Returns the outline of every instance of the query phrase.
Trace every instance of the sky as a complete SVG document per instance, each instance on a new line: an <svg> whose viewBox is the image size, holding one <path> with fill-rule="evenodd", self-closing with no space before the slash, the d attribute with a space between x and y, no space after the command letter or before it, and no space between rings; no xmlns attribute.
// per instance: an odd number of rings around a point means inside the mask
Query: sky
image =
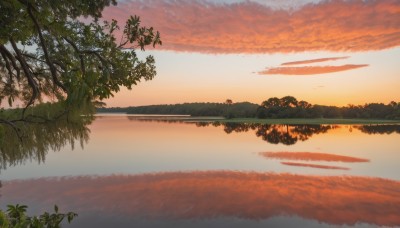
<svg viewBox="0 0 400 228"><path fill-rule="evenodd" d="M160 31L163 45L138 53L141 58L151 54L156 58L157 76L151 81L143 81L131 90L123 89L112 98L105 100L108 107L182 103L187 102L223 102L227 99L231 99L235 102L249 101L258 104L271 97L295 96L299 100L305 100L313 104L336 105L340 106L378 102L400 101L400 0L363 1L351 0L318 1L314 0L273 0L269 1L255 0L250 1L230 0L135 0L119 2L117 6L109 7L102 13L106 20L115 19L122 24L131 15L140 15L143 25L151 26Z"/></svg>

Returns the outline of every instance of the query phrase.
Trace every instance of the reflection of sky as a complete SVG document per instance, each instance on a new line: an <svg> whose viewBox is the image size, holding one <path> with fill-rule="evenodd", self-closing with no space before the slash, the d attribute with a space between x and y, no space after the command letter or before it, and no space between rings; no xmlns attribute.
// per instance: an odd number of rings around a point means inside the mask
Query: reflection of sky
<svg viewBox="0 0 400 228"><path fill-rule="evenodd" d="M399 149L399 134L367 135L354 128L351 133L346 125L339 128L330 130L326 133L315 134L306 141L298 141L295 145L288 146L281 144L275 145L264 141L251 130L247 132L226 134L221 127L197 127L193 124L146 122L130 121L125 117L109 117L96 120L90 127L91 131L89 143L85 147L83 151L77 147L73 152L68 145L59 152L48 152L45 164L38 165L35 161L31 162L27 161L25 165L10 168L1 171L2 180L20 178L78 175L109 175L115 173L123 173L132 174L156 172L204 170L232 170L265 172L269 171L319 175L350 175L380 177L400 180L398 162L400 158ZM347 163L331 161L323 161L313 162L321 165L346 167L351 170L326 170L303 167L293 167L283 165L279 162L287 160L264 159L258 152L280 152L278 151L301 152L316 152L348 156L370 160L370 162Z"/></svg>
<svg viewBox="0 0 400 228"><path fill-rule="evenodd" d="M0 171L2 182L0 201L0 209L9 204L29 204L29 212L35 214L50 210L56 203L62 211L74 211L80 215L73 223L71 227L194 227L329 227L333 225L343 225L355 227L394 226L400 225L400 204L399 147L398 143L400 134L367 134L354 127L344 125L330 128L324 133L315 132L304 141L298 140L294 145L271 144L256 136L255 131L224 133L224 126L198 126L194 123L175 123L129 120L126 116L112 115L96 119L90 127L90 139L84 150L77 148L73 151L68 146L57 152L49 151L44 164L37 165L35 161ZM301 136L295 127L273 126L278 131L290 132L294 136ZM316 166L344 167L350 170L312 168ZM312 167L286 166L285 162L307 165ZM313 132L307 128L301 127L307 133Z"/></svg>
<svg viewBox="0 0 400 228"><path fill-rule="evenodd" d="M79 213L96 212L100 214L115 215L117 220L121 217L143 218L150 221L191 219L202 220L217 218L234 218L254 220L266 219L278 216L288 216L287 220L291 220L290 216L297 216L310 220L336 225L353 225L357 223L364 223L375 224L379 226L395 226L400 225L400 217L398 213L400 209L400 182L377 178L345 176L309 176L286 174L226 171L210 171L206 172L183 172L155 173L133 176L129 175L97 176L79 176L60 178L34 179L22 181L5 182L2 191L2 197L6 204L13 202L29 202L37 207L44 209L51 203L56 203L63 206L64 210L73 210Z"/></svg>

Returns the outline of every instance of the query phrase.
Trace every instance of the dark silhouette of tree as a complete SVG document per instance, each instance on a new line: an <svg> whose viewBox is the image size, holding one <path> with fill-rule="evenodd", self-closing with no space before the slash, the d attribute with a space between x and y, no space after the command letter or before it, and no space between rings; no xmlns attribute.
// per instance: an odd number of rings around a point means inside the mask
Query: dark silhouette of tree
<svg viewBox="0 0 400 228"><path fill-rule="evenodd" d="M229 105L233 104L233 101L230 99L228 99L224 102Z"/></svg>
<svg viewBox="0 0 400 228"><path fill-rule="evenodd" d="M297 101L297 99L291 96L286 96L279 99L275 97L269 99L261 103L256 112L256 117L259 118L352 118L375 119L400 119L400 105L393 101L386 105L382 103L371 103L357 106L353 105L349 105L346 107L342 107L318 105L313 105L305 101Z"/></svg>
<svg viewBox="0 0 400 228"><path fill-rule="evenodd" d="M272 97L258 105L246 102L227 104L231 102L219 103L190 103L167 105L156 105L120 108L99 108L98 112L125 112L129 114L182 114L194 116L221 116L229 118L308 118L342 118L351 119L355 118L372 119L400 119L400 104L393 101L386 105L382 104L373 103L362 105L349 105L345 107L341 107L317 105L313 105L306 101L297 101L297 99L291 96L287 96L280 98Z"/></svg>
<svg viewBox="0 0 400 228"><path fill-rule="evenodd" d="M280 99L280 107L288 108L289 107L297 107L298 103L297 99L295 97L291 96L285 96Z"/></svg>

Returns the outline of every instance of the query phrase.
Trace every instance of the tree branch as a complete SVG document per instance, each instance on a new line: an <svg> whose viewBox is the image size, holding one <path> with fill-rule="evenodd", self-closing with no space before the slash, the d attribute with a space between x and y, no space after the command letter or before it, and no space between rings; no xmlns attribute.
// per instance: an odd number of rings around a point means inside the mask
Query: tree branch
<svg viewBox="0 0 400 228"><path fill-rule="evenodd" d="M16 76L19 81L20 78L20 67L17 66L15 57L12 55L4 45L0 45L0 51L6 55L10 61L13 67L16 72Z"/></svg>
<svg viewBox="0 0 400 228"><path fill-rule="evenodd" d="M11 68L10 63L7 57L0 48L1 57L2 56L5 62L5 66L8 72L9 76L10 84L13 80L13 72Z"/></svg>
<svg viewBox="0 0 400 228"><path fill-rule="evenodd" d="M84 62L83 55L79 49L73 41L66 37L63 37L63 38L66 42L70 44L77 53L78 54L80 59L81 71L84 76L86 73L85 66Z"/></svg>
<svg viewBox="0 0 400 228"><path fill-rule="evenodd" d="M18 48L17 45L12 37L10 38L10 42L17 56L18 61L19 61L24 73L28 80L28 83L32 89L32 95L30 100L24 109L23 114L22 113L23 117L26 109L26 108L33 104L35 99L37 98L39 94L39 90L37 84L32 75L30 70L29 69L28 65L25 60L21 52Z"/></svg>
<svg viewBox="0 0 400 228"><path fill-rule="evenodd" d="M57 72L50 58L46 44L39 24L34 15L33 16L32 8L31 4L28 3L27 7L28 13L30 17L34 23L39 36L41 46L43 50L46 61L48 66L49 66L52 77L54 84L61 88L64 92L67 92L67 90L65 86L58 80L57 76Z"/></svg>

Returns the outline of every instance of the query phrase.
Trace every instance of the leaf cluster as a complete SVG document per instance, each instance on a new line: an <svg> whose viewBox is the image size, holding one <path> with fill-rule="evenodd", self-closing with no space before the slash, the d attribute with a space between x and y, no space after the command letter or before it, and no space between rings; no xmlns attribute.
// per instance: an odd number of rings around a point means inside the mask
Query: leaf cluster
<svg viewBox="0 0 400 228"><path fill-rule="evenodd" d="M72 212L64 213L60 213L57 205L54 206L54 213L50 213L46 212L41 215L37 216L28 216L26 213L27 209L27 205L20 205L18 204L14 205L8 205L5 213L0 210L0 227L5 228L60 228L65 218L69 224L78 214Z"/></svg>
<svg viewBox="0 0 400 228"><path fill-rule="evenodd" d="M0 67L0 104L5 99L11 107L16 100L24 101L26 107L43 102L43 99L57 101L66 101L69 106L107 98L119 91L122 86L130 89L141 80L150 80L156 75L155 62L153 56L148 56L143 60L139 59L135 51L136 49L145 50L146 46L150 45L154 46L162 44L159 32L150 27L141 26L141 19L136 16L131 16L126 22L122 32L116 20L101 21L101 13L105 7L116 4L116 0L1 0L0 5Z"/></svg>

